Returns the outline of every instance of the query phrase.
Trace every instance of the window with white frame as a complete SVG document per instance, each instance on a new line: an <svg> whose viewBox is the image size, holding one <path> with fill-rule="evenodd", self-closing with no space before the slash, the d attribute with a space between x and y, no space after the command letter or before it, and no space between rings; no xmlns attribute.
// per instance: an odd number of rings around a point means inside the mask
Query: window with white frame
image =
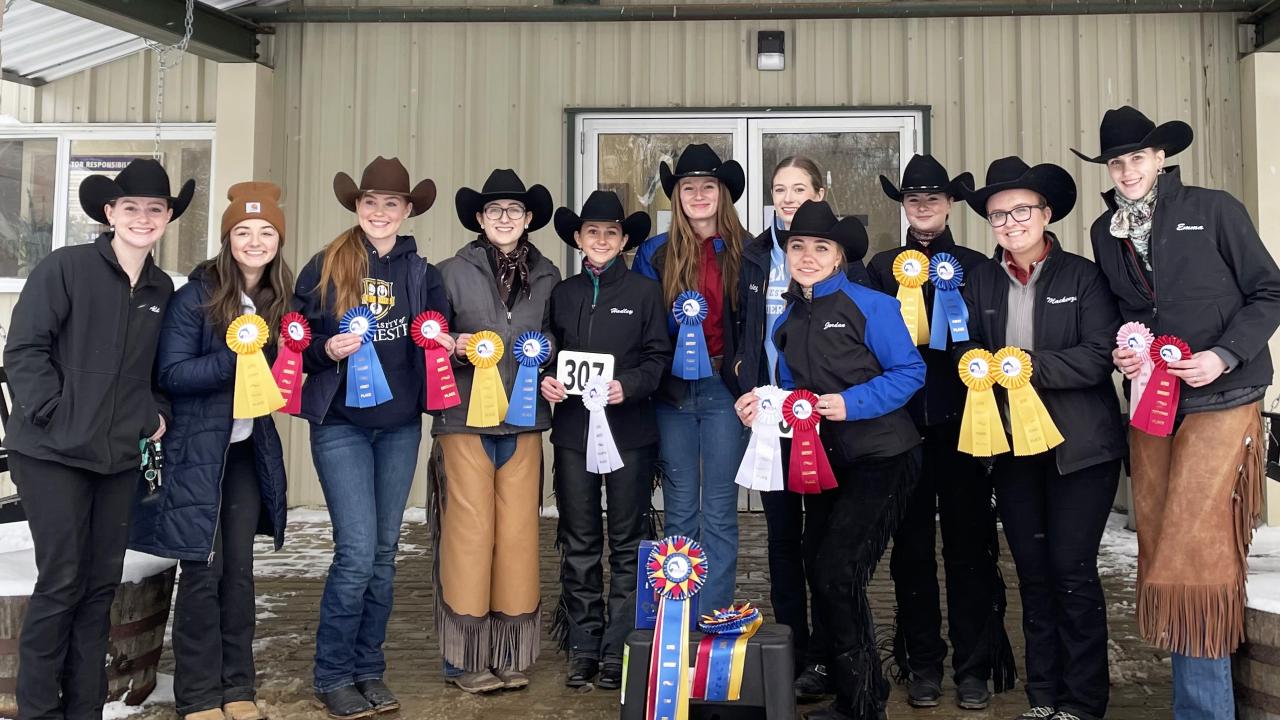
<svg viewBox="0 0 1280 720"><path fill-rule="evenodd" d="M0 126L0 292L20 290L31 269L55 248L90 242L105 229L82 212L78 195L80 182L92 173L113 176L135 158L151 158L156 150L154 125L94 125L28 124ZM175 277L184 278L191 269L210 254L214 224L209 215L214 126L210 124L172 125L162 128L157 159L166 167L175 194L187 177L196 179L194 199L181 218L172 223L154 251L157 263Z"/></svg>

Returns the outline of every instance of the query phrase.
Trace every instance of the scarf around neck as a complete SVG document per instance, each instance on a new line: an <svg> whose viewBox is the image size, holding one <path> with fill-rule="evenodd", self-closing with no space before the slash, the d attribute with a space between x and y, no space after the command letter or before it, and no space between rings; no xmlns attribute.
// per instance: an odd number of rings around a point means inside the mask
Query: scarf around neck
<svg viewBox="0 0 1280 720"><path fill-rule="evenodd" d="M531 288L529 282L528 256L531 245L527 239L521 239L513 250L509 253L504 253L491 243L486 242L495 270L495 277L501 299L510 306L510 295L518 276L519 286L527 297L531 297Z"/></svg>
<svg viewBox="0 0 1280 720"><path fill-rule="evenodd" d="M1110 233L1117 238L1128 238L1132 243L1146 270L1151 272L1150 249L1150 237L1158 184L1158 176L1157 181L1143 198L1136 200L1130 200L1117 190L1113 196L1118 206L1112 217L1110 225Z"/></svg>

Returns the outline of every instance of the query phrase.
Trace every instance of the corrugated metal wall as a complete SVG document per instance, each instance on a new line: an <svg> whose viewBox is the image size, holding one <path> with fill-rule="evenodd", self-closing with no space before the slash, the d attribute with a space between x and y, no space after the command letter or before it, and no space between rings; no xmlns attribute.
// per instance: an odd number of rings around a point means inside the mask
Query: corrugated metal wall
<svg viewBox="0 0 1280 720"><path fill-rule="evenodd" d="M334 200L330 181L338 169L355 174L376 154L398 155L416 177L433 177L441 191L437 207L409 224L427 258L438 261L470 239L457 223L450 199L459 185L477 186L493 167L515 167L527 181L547 183L559 202L566 194L565 108L763 107L930 105L931 149L952 170L970 169L981 178L988 161L1007 154L1063 164L1078 177L1082 199L1079 211L1058 229L1069 249L1087 252L1086 227L1099 210L1106 172L1078 161L1067 148L1097 149L1096 125L1105 109L1131 102L1159 120L1181 118L1196 127L1197 141L1181 160L1187 180L1241 193L1243 168L1235 16L1222 14L1141 16L682 23L402 25L282 25L272 44L275 84L273 179L285 186L291 259L297 267L353 220ZM42 88L41 120L109 121L146 120L145 62L133 59ZM287 444L293 503L322 503L301 421L282 423ZM201 63L184 63L184 107L192 114L173 119L207 120L212 107L214 74ZM787 32L788 70L767 74L754 70L754 31L779 28ZM972 213L960 212L963 237L972 246L991 248L989 232ZM562 257L560 241L547 229L534 240L553 257ZM98 83L123 83L131 102L117 105ZM424 498L420 477L412 502Z"/></svg>

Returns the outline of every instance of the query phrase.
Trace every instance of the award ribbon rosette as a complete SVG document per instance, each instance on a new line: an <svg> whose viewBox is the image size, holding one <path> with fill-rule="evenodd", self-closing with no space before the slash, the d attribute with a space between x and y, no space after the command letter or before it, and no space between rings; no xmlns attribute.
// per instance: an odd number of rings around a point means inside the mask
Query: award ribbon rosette
<svg viewBox="0 0 1280 720"><path fill-rule="evenodd" d="M993 371L997 383L1007 389L1011 432L1013 439L1013 451L1016 456L1025 456L1041 453L1062 443L1064 439L1054 423L1042 401L1030 383L1033 371L1031 356L1020 348L1009 346L995 352Z"/></svg>
<svg viewBox="0 0 1280 720"><path fill-rule="evenodd" d="M1172 433L1180 398L1181 380L1168 372L1168 363L1190 358L1193 352L1185 341L1173 335L1163 335L1155 338L1148 352L1153 366L1150 378L1131 421L1132 426L1153 436L1164 437Z"/></svg>
<svg viewBox="0 0 1280 720"><path fill-rule="evenodd" d="M766 491L784 490L784 484L780 439L781 435L782 407L789 393L775 386L764 386L755 389L756 411L751 427L751 437L735 479L736 483L751 490Z"/></svg>
<svg viewBox="0 0 1280 720"><path fill-rule="evenodd" d="M922 287L929 277L930 265L929 259L921 252L914 250L906 250L896 257L892 266L893 276L899 285L896 296L900 303L902 316L914 344L922 345L929 341L930 334L928 318L925 308Z"/></svg>
<svg viewBox="0 0 1280 720"><path fill-rule="evenodd" d="M1140 322L1128 322L1121 326L1117 334L1117 347L1133 350L1141 360L1141 364L1138 377L1130 382L1129 414L1132 421L1151 378L1154 366L1150 351L1154 341L1154 337L1150 329Z"/></svg>
<svg viewBox="0 0 1280 720"><path fill-rule="evenodd" d="M659 596L659 602L651 652L646 699L646 720L687 720L690 695L688 643L691 622L689 599L697 594L705 581L708 570L706 558L700 544L687 537L678 535L665 538L652 549L645 566L645 574Z"/></svg>
<svg viewBox="0 0 1280 720"><path fill-rule="evenodd" d="M586 456L587 472L605 474L616 471L624 466L612 434L605 411L607 403L609 382L602 377L597 376L587 383L582 395L582 403L589 413L586 447Z"/></svg>
<svg viewBox="0 0 1280 720"><path fill-rule="evenodd" d="M675 352L673 357L672 372L676 377L686 380L696 380L712 376L713 372L702 325L707 316L707 303L703 295L696 291L688 290L680 294L673 305L673 315L678 325Z"/></svg>
<svg viewBox="0 0 1280 720"><path fill-rule="evenodd" d="M281 322L281 346L271 372L276 385L286 402L280 410L287 414L295 415L300 411L301 395L299 391L302 372L302 362L301 353L311 344L312 336L308 322L301 313L291 312L283 316Z"/></svg>
<svg viewBox="0 0 1280 720"><path fill-rule="evenodd" d="M518 370L514 382L509 406L505 416L505 422L514 426L531 427L536 424L536 418L538 391L538 370L550 357L551 349L549 341L543 333L538 331L529 331L520 335L515 341L513 351L518 364Z"/></svg>
<svg viewBox="0 0 1280 720"><path fill-rule="evenodd" d="M932 257L929 269L929 278L935 288L933 307L933 324L930 336L929 348L943 350L947 348L948 332L952 341L963 342L970 340L967 328L968 310L959 290L964 278L964 270L957 258L948 253L941 252Z"/></svg>
<svg viewBox="0 0 1280 720"><path fill-rule="evenodd" d="M362 343L359 349L349 357L345 403L347 407L364 408L376 406L392 399L392 394L373 343L377 328L376 318L367 306L360 305L352 308L345 313L339 325L340 332L356 334L361 337Z"/></svg>
<svg viewBox="0 0 1280 720"><path fill-rule="evenodd" d="M976 348L965 352L958 365L959 377L968 390L963 412L958 447L959 451L977 457L990 457L1010 451L992 388L996 380L991 368L995 365L995 357L986 349Z"/></svg>
<svg viewBox="0 0 1280 720"><path fill-rule="evenodd" d="M236 367L233 400L233 419L250 419L267 415L286 405L261 351L269 338L269 331L265 321L257 314L246 314L232 321L226 333L226 344L236 355Z"/></svg>
<svg viewBox="0 0 1280 720"><path fill-rule="evenodd" d="M835 476L817 430L820 417L816 412L817 396L810 391L801 389L790 393L782 407L783 420L793 428L793 435L788 474L788 489L799 494L814 494L837 487Z"/></svg>
<svg viewBox="0 0 1280 720"><path fill-rule="evenodd" d="M466 345L467 358L475 368L473 379L466 423L472 427L494 427L500 423L507 412L508 404L497 365L503 355L504 347L501 337L493 331L485 330L472 334Z"/></svg>
<svg viewBox="0 0 1280 720"><path fill-rule="evenodd" d="M692 683L691 698L708 701L736 701L740 699L748 642L764 622L758 609L747 603L715 611L712 615L703 615L698 627L704 634L698 648Z"/></svg>
<svg viewBox="0 0 1280 720"><path fill-rule="evenodd" d="M452 370L448 351L436 339L448 332L448 324L443 315L436 311L424 311L414 318L410 330L411 340L423 349L425 362L425 401L427 410L443 410L462 404L457 390L456 379Z"/></svg>

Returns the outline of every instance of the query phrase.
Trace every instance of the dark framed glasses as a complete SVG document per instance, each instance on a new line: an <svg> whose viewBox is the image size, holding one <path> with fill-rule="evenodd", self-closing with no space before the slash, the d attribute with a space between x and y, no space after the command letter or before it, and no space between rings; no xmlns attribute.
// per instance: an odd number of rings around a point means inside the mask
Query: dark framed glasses
<svg viewBox="0 0 1280 720"><path fill-rule="evenodd" d="M1010 218L1017 222L1026 222L1030 219L1033 210L1042 209L1048 207L1044 203L1035 205L1025 205L1017 206L1007 211L996 211L987 215L987 219L992 227L996 228L1004 226Z"/></svg>

